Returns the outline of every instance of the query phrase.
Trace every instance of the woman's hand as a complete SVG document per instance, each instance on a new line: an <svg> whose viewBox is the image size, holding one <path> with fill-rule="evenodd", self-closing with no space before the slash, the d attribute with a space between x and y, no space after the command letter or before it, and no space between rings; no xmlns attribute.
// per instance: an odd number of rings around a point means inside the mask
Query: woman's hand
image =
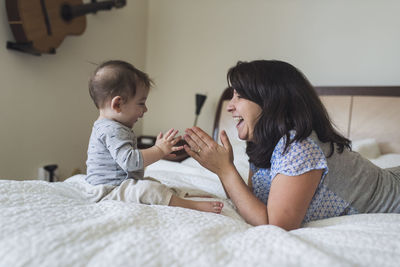
<svg viewBox="0 0 400 267"><path fill-rule="evenodd" d="M224 171L227 171L233 167L234 169L233 160L233 154L232 147L230 143L229 139L225 131L222 131L220 135L222 146L216 142L206 133L198 127L193 127L185 130L186 134L184 137L189 146L185 145L184 148L187 153L197 161L204 167L209 170L221 177Z"/></svg>

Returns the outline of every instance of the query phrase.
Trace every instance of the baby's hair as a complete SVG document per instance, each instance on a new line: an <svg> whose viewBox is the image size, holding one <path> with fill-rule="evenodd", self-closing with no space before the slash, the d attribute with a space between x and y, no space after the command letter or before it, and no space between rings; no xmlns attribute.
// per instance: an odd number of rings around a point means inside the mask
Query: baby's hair
<svg viewBox="0 0 400 267"><path fill-rule="evenodd" d="M111 61L106 61L99 65L94 72L89 81L89 93L95 104L98 109L103 107L107 101L116 96L121 96L124 102L130 98L135 96L137 87L142 86L149 89L153 83L147 74L139 70L129 63L121 60L109 60Z"/></svg>

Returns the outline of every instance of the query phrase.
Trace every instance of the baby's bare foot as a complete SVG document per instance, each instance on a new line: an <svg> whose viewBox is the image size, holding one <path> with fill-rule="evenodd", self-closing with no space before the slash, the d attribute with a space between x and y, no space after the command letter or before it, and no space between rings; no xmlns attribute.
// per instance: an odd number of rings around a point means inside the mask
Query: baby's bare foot
<svg viewBox="0 0 400 267"><path fill-rule="evenodd" d="M217 213L217 214L221 213L223 207L223 203L219 201L196 201L185 199L180 198L174 195L172 195L169 205L170 206L175 206L192 209L206 212L210 212Z"/></svg>
<svg viewBox="0 0 400 267"><path fill-rule="evenodd" d="M223 207L223 203L218 201L193 201L194 207L194 209L206 212L213 212L218 214L221 213Z"/></svg>

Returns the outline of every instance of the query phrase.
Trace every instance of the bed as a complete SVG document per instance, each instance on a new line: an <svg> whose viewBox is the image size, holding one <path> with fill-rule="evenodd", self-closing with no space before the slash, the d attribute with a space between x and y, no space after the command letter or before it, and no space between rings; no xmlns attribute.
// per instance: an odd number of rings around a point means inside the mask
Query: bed
<svg viewBox="0 0 400 267"><path fill-rule="evenodd" d="M76 175L63 182L25 181L0 180L0 266L297 266L397 266L400 261L400 214L366 214L338 217L307 223L303 228L287 232L277 227L269 225L253 227L245 222L238 214L214 174L202 168L193 159L189 158L180 163L162 160L146 168L145 174L156 178L169 186L183 189L193 193L207 194L224 202L225 206L221 215L174 207L131 204L114 201L91 203L83 197L81 182L85 175ZM339 131L352 138L357 139L357 148L377 164L400 166L399 136L400 87L374 87L371 92L369 88L338 87L316 87ZM226 129L234 147L235 163L243 177L247 176L248 167L247 158L244 153L245 144L236 138L230 115L224 110L231 92L225 90L218 105L214 127L214 138L220 129ZM382 118L391 117L387 126ZM390 160L378 160L389 155ZM378 103L377 110L371 107Z"/></svg>

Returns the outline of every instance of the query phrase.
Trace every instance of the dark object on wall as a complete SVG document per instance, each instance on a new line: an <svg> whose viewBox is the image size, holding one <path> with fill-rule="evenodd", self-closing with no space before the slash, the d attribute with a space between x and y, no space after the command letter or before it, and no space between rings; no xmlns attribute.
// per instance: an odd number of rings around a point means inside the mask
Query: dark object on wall
<svg viewBox="0 0 400 267"><path fill-rule="evenodd" d="M196 104L195 119L193 127L197 125L197 120L200 113L202 107L207 97L206 95L198 94L196 94L195 102Z"/></svg>
<svg viewBox="0 0 400 267"><path fill-rule="evenodd" d="M42 53L55 54L56 50L67 35L80 35L85 31L86 25L86 14L95 13L100 10L109 10L114 7L119 8L125 6L127 0L114 0L98 2L96 0L92 0L91 3L83 4L83 0L54 0L50 1L40 0L6 0L6 7L9 23L16 42L7 42L7 48L35 55L41 55Z"/></svg>
<svg viewBox="0 0 400 267"><path fill-rule="evenodd" d="M43 167L49 174L49 182L54 182L55 172L55 171L58 167L58 165L54 164L50 165L47 165Z"/></svg>

